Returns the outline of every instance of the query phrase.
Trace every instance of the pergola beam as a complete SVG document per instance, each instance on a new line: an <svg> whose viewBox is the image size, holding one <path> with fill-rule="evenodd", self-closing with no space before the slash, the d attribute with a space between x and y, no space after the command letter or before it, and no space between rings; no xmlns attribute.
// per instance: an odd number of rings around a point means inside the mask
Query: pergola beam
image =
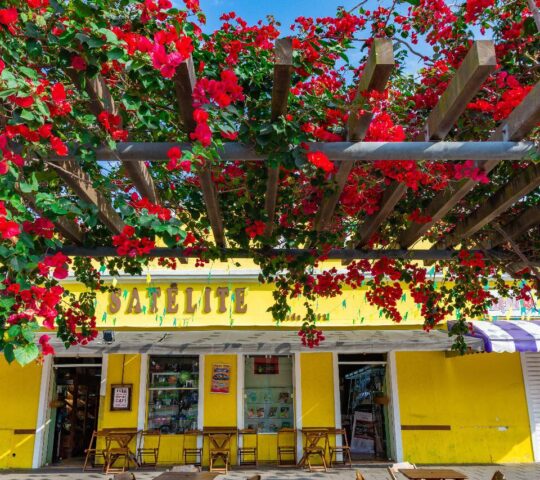
<svg viewBox="0 0 540 480"><path fill-rule="evenodd" d="M501 141L491 142L478 141L460 142L412 142L312 142L309 150L322 152L335 162L353 163L359 161L371 162L376 161L455 161L472 160L489 162L510 161L521 161L538 151L536 145L532 142ZM190 143L156 142L119 142L114 152L106 146L98 147L96 154L98 161L148 162L168 162L167 153L172 146L177 146L183 151L188 151L192 148ZM266 157L259 155L251 147L235 142L227 142L219 152L219 161L266 162ZM47 159L52 162L60 162L71 159L75 160L75 157L62 157L52 156Z"/></svg>
<svg viewBox="0 0 540 480"><path fill-rule="evenodd" d="M359 110L366 104L366 100L362 95L367 92L374 91L382 92L386 87L387 82L395 65L392 40L385 38L376 38L373 42L363 73L358 83L355 100L349 114L347 125L347 141L361 142L366 135L373 116L370 110L360 115ZM330 195L324 198L314 226L316 231L321 231L329 228L334 213L350 173L354 166L354 162L350 163L340 163L334 179L335 188Z"/></svg>
<svg viewBox="0 0 540 480"><path fill-rule="evenodd" d="M424 211L432 220L424 224L414 224L405 231L398 240L399 245L404 248L408 248L421 238L435 223L439 221L454 207L476 186L477 182L471 179L462 179L454 189L448 189L436 195ZM540 83L538 83L489 138L489 142L492 143L504 140L511 141L517 141L525 137L540 121ZM494 169L504 158L493 157L482 163L481 167L487 173ZM471 160L479 160L472 157Z"/></svg>
<svg viewBox="0 0 540 480"><path fill-rule="evenodd" d="M444 139L458 119L465 110L467 105L478 92L486 79L496 68L496 58L494 45L492 41L476 41L472 45L456 73L428 117L425 126L425 130L416 140L422 140L431 141ZM407 191L407 186L401 182L393 181L385 190L381 203L381 208L373 215L368 218L359 228L360 238L355 248L362 248L390 215Z"/></svg>
<svg viewBox="0 0 540 480"><path fill-rule="evenodd" d="M540 164L533 164L513 177L507 184L502 187L491 197L485 200L482 205L469 215L463 223L459 223L448 238L438 243L435 248L438 246L449 246L457 244L463 239L473 235L526 195L540 186Z"/></svg>
<svg viewBox="0 0 540 480"><path fill-rule="evenodd" d="M96 117L104 111L116 115L120 114L118 108L103 77L99 74L93 77L83 78L74 71L70 75L74 83L80 89L84 88L90 99L88 108ZM159 199L153 180L145 164L141 162L134 164L130 162L122 162L125 169L139 193L154 203L158 203Z"/></svg>
<svg viewBox="0 0 540 480"><path fill-rule="evenodd" d="M292 37L275 40L275 60L274 67L271 112L271 121L275 122L278 118L286 113L293 69L293 54ZM265 202L265 209L267 216L267 221L264 233L266 237L270 237L274 228L279 178L279 166L269 166L267 169L267 178Z"/></svg>
<svg viewBox="0 0 540 480"><path fill-rule="evenodd" d="M174 78L175 90L179 115L185 131L190 134L196 129L196 123L193 117L193 89L195 88L196 78L192 56L178 66ZM216 244L221 247L225 247L225 238L221 211L218 199L218 193L212 177L211 171L209 167L205 165L199 170L198 175L209 221ZM160 159L166 159L166 152L164 152ZM167 150L174 145L171 143Z"/></svg>
<svg viewBox="0 0 540 480"><path fill-rule="evenodd" d="M511 239L516 239L523 235L532 228L537 225L540 225L540 207L530 207L502 227L506 235L501 235L500 233L494 232L490 233L486 239L481 243L488 248L493 248L507 241L507 237Z"/></svg>
<svg viewBox="0 0 540 480"><path fill-rule="evenodd" d="M405 258L413 260L448 260L455 257L460 251L447 249L435 250L431 249L417 250L382 250L334 249L324 254L325 258L346 260L392 258L396 259ZM224 248L220 250L223 256L229 258L251 258L259 253L269 257L280 255L295 256L316 255L316 251L308 249L287 249L275 248L256 250L252 250ZM115 247L88 247L66 246L58 250L68 256L93 257L97 258L104 257L115 257L119 255ZM196 258L201 255L192 249L185 251L181 249L164 247L152 249L146 256L152 258L160 257L177 258ZM496 258L503 259L511 259L516 257L512 254L501 250L490 250L489 254ZM484 250L472 250L471 253L484 252Z"/></svg>
<svg viewBox="0 0 540 480"><path fill-rule="evenodd" d="M57 167L56 172L81 200L93 205L97 208L98 216L104 225L114 234L119 234L123 229L124 223L107 198L93 187L92 181L86 172L73 160L67 160L63 162L61 169Z"/></svg>

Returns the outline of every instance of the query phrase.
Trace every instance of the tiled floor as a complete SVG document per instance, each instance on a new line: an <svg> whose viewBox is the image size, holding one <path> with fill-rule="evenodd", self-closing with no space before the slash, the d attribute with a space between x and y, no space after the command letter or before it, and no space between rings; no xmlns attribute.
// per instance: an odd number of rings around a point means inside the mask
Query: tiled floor
<svg viewBox="0 0 540 480"><path fill-rule="evenodd" d="M367 480L391 480L385 468L369 466L359 466L354 469L333 469L326 472L315 472L311 473L296 469L280 469L244 470L233 470L228 475L220 476L215 480L244 480L248 477L257 473L261 474L263 480L355 480L355 469L359 469ZM540 464L514 464L512 465L453 466L451 467L466 474L470 480L490 480L497 469L505 474L507 480L540 480ZM91 472L81 473L79 469L66 468L62 469L49 468L45 469L26 471L0 472L0 480L75 480L112 479L113 475L105 475L100 472ZM136 480L152 480L162 472L156 471L135 471Z"/></svg>

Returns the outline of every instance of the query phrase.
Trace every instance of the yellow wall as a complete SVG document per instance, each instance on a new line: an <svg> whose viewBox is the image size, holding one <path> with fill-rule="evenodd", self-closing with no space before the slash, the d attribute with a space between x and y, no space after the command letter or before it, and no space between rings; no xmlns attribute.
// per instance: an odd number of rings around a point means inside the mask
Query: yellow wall
<svg viewBox="0 0 540 480"><path fill-rule="evenodd" d="M447 358L443 352L402 352L397 354L397 373L401 419L401 424L408 426L450 426L451 430L402 430L404 459L414 463L474 463L533 462L533 456L526 400L519 354L479 354Z"/></svg>
<svg viewBox="0 0 540 480"><path fill-rule="evenodd" d="M0 397L0 468L31 468L34 446L35 434L25 433L16 433L15 430L30 430L35 431L37 419L41 373L42 367L35 362L22 368L16 364L8 365L2 356L0 360L0 383L2 390Z"/></svg>

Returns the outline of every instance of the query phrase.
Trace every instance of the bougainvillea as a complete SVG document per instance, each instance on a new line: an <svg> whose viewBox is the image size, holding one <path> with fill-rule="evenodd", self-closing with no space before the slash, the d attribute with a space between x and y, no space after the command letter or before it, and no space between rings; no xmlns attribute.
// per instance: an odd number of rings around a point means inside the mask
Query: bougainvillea
<svg viewBox="0 0 540 480"><path fill-rule="evenodd" d="M500 166L489 176L470 160L459 163L400 161L358 162L350 173L330 227L319 233L313 226L322 200L335 189L335 164L325 155L310 148L310 142L344 142L350 109L373 37L393 38L397 66L386 91L362 93L359 113L372 113L366 141L403 141L417 139L428 115L462 61L478 28L495 41L498 66L447 137L460 140L487 139L491 131L522 101L538 79L538 33L528 1L472 0L451 3L444 0L397 0L368 11L361 6L323 18L299 17L291 28L282 28L272 19L251 26L234 12L223 14L221 29L206 34L205 17L196 0L184 1L184 8L175 8L169 0L82 1L78 0L4 0L0 9L0 224L0 348L8 360L23 363L53 352L49 335L39 330L54 330L66 346L88 342L96 336L95 293L112 288L101 281L100 272L140 274L149 261L147 255L157 243L198 254L196 267L223 256L211 238L198 174L202 168L210 170L219 195L229 246L250 250L261 269L261 280L275 285L272 313L278 323L289 313L289 300L303 296L306 313L299 335L304 346L315 347L325 338L317 326L313 302L318 297L334 297L347 288L367 288L366 300L395 322L403 320L397 305L406 288L419 306L426 331L451 317L455 319L456 347L463 349L468 319L483 317L494 299L491 289L504 296L529 297L532 274L525 268L515 280L502 279L503 269L497 259L467 252L479 242L467 239L459 256L432 266L436 279L423 264L385 258L350 263L346 268L323 270L327 251L355 242L362 222L379 211L385 189L395 181L407 185L407 193L385 226L368 240L369 247L390 246L409 225L432 222L424 209L436 193L469 177L479 185L458 207L430 229L424 238L434 242L449 232L525 163ZM102 162L95 152L104 145L111 149L127 141L177 143L160 162L144 163L160 197L151 201L138 192L121 162ZM101 223L97 209L77 197L56 175L67 165L52 158L75 158L81 170L112 205L126 226L113 233ZM279 169L279 193L275 226L268 235L265 207L266 171L258 162L218 161L221 148L227 141L245 142ZM287 113L271 121L272 77L275 39L293 35L294 61ZM118 258L69 258L57 251L69 242L54 225L59 222L73 223L88 246L115 246ZM175 74L190 57L194 63L193 128L189 132L176 112ZM290 257L265 253L265 247L279 245L311 248L305 255ZM59 283L69 271L88 289L76 296ZM511 216L540 201L537 191L512 208ZM408 64L419 56L424 67L413 77ZM175 259L160 258L159 265L176 269ZM527 237L529 245L538 245L538 237ZM479 235L489 235L489 226ZM179 143L191 143L189 150Z"/></svg>

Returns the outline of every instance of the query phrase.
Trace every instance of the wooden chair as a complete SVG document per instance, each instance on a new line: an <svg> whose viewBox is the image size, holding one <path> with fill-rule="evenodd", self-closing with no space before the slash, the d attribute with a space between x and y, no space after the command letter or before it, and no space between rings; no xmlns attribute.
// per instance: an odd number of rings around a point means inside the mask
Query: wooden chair
<svg viewBox="0 0 540 480"><path fill-rule="evenodd" d="M246 428L238 431L238 444L237 448L238 462L239 466L258 466L258 433L257 429ZM253 439L251 442L248 440Z"/></svg>
<svg viewBox="0 0 540 480"><path fill-rule="evenodd" d="M312 431L304 431L305 436L304 453L303 459L310 472L318 470L322 470L327 471L326 455L326 451L328 447L328 431L318 430ZM320 459L321 465L313 465L311 459L314 457Z"/></svg>
<svg viewBox="0 0 540 480"><path fill-rule="evenodd" d="M227 474L230 468L231 452L231 439L233 435L232 433L223 432L223 433L216 432L208 434L209 442L209 472L217 472ZM222 467L216 465L220 462L224 463Z"/></svg>
<svg viewBox="0 0 540 480"><path fill-rule="evenodd" d="M103 432L93 431L89 444L88 448L84 450L85 456L85 460L83 466L83 472L86 471L90 461L92 467L95 468L96 464L96 460L98 455L104 457L103 450L98 450L97 445L98 437L105 435Z"/></svg>
<svg viewBox="0 0 540 480"><path fill-rule="evenodd" d="M106 447L104 453L105 460L104 469L104 473L124 472L128 469L131 456L131 451L128 445L129 442L123 433L116 432L108 432L105 437ZM120 468L113 466L120 460L123 461Z"/></svg>
<svg viewBox="0 0 540 480"><path fill-rule="evenodd" d="M282 428L278 431L277 438L277 454L278 466L283 467L297 465L297 450L296 439L297 433L296 429L290 428ZM292 442L290 441L292 436Z"/></svg>
<svg viewBox="0 0 540 480"><path fill-rule="evenodd" d="M336 438L336 446L329 446L330 458L330 465L332 468L336 464L349 465L350 468L352 468L352 461L350 449L348 442L346 431L345 429L336 429L331 433L334 433ZM342 460L338 461L337 456L341 453L342 455ZM341 446L338 446L337 443L338 438L341 438Z"/></svg>
<svg viewBox="0 0 540 480"><path fill-rule="evenodd" d="M501 471L496 471L493 476L492 479L493 480L506 480L505 476L504 475Z"/></svg>
<svg viewBox="0 0 540 480"><path fill-rule="evenodd" d="M140 467L150 466L157 467L158 461L161 437L161 432L158 430L148 430L146 431L142 431L140 435L140 446L137 450L137 457ZM152 446L149 446L149 440L152 440Z"/></svg>
<svg viewBox="0 0 540 480"><path fill-rule="evenodd" d="M393 480L398 480L397 475L399 473L399 469L416 469L415 465L408 462L399 462L401 463L396 463L389 467L388 466L388 471L390 475Z"/></svg>
<svg viewBox="0 0 540 480"><path fill-rule="evenodd" d="M203 448L199 448L197 444L199 436L202 435L202 431L198 430L189 430L184 432L184 436L183 459L185 465L192 464L201 468L202 464ZM194 442L194 446L190 445L186 446L189 440L191 440L190 444Z"/></svg>

